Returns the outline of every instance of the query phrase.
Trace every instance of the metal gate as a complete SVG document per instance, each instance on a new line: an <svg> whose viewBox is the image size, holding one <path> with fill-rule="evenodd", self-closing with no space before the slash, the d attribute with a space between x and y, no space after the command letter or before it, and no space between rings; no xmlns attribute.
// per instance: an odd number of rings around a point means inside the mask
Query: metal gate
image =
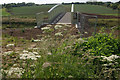
<svg viewBox="0 0 120 80"><path fill-rule="evenodd" d="M74 24L80 33L82 35L79 37L86 37L91 36L96 34L97 20L98 17L93 15L89 15L83 14L79 12L76 12L72 13L72 24Z"/></svg>

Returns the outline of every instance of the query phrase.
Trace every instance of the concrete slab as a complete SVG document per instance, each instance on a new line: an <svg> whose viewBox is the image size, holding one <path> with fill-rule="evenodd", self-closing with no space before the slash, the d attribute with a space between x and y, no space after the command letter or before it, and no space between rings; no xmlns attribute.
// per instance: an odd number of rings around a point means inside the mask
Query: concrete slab
<svg viewBox="0 0 120 80"><path fill-rule="evenodd" d="M58 24L71 24L71 12L67 12L57 23Z"/></svg>

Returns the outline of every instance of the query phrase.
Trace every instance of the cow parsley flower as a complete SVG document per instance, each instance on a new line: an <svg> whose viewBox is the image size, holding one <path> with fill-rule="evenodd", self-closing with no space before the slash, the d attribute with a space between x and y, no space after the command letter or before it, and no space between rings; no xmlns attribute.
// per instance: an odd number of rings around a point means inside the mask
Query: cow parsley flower
<svg viewBox="0 0 120 80"><path fill-rule="evenodd" d="M14 47L16 45L14 44L10 44L6 45L6 47Z"/></svg>
<svg viewBox="0 0 120 80"><path fill-rule="evenodd" d="M7 51L9 52L4 52L3 56L4 55L11 55L9 54L13 53L13 51Z"/></svg>
<svg viewBox="0 0 120 80"><path fill-rule="evenodd" d="M120 56L114 55L112 55L108 57L104 56L100 56L104 58L102 59L105 59L109 61L112 61L118 58L120 58Z"/></svg>
<svg viewBox="0 0 120 80"><path fill-rule="evenodd" d="M41 30L49 30L51 28L49 27L45 27L41 28Z"/></svg>
<svg viewBox="0 0 120 80"><path fill-rule="evenodd" d="M59 33L55 33L55 36L63 36L62 32L57 32Z"/></svg>
<svg viewBox="0 0 120 80"><path fill-rule="evenodd" d="M56 29L62 28L62 26L60 25L56 25L55 28Z"/></svg>

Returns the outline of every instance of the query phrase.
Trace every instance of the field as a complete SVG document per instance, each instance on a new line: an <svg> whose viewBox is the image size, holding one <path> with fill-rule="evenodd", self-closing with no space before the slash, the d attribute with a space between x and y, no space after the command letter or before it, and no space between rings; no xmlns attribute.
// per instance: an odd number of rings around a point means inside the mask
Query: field
<svg viewBox="0 0 120 80"><path fill-rule="evenodd" d="M118 21L117 18L112 18L110 17L105 19L103 15L102 18L98 18L97 22L96 31L96 35L93 36L95 25L94 26L96 19L94 18L86 18L84 30L84 33L79 32L78 27L77 29L75 25L67 24L56 24L50 25L50 24L42 26L39 28L33 28L37 25L36 23L35 14L38 12L43 11L47 11L54 5L42 5L40 6L24 7L11 9L11 17L3 17L2 32L2 67L1 71L3 75L3 78L25 78L25 79L29 78L33 79L37 78L44 79L56 79L64 78L67 79L78 79L89 78L93 79L94 78L107 79L118 78L119 80L120 70L120 37L119 32L120 34L120 25L118 25ZM97 10L93 10L90 8L91 12L95 14L116 14L116 11L110 10L112 9L104 8L103 7L99 10L105 9L101 12ZM75 5L75 9L84 11L88 13L90 13L89 9L90 5L84 5L85 6L81 9L79 5ZM65 8L66 6L66 11L70 11L71 7L70 6L72 5L64 5ZM8 13L4 12L4 15L9 15ZM94 7L94 9L98 9L100 7ZM84 7L87 6L88 10ZM110 12L106 13L106 11L107 10Z"/></svg>
<svg viewBox="0 0 120 80"><path fill-rule="evenodd" d="M27 16L32 17L30 16L35 17L35 14L41 12L47 11L52 7L55 5L39 5L41 6L36 6L22 7L12 8L10 11L10 13L7 12L6 13L6 9L1 10L4 12L2 12L3 16L5 16L10 15L11 12L12 15L17 16ZM112 10L111 8L107 8L102 6L94 5L80 4L75 4L75 8L74 8L76 13L76 11L78 11L84 13L90 13L94 14L109 15L118 16L118 11L116 10ZM65 10L69 12L71 11L71 5L65 5L63 6L67 9Z"/></svg>
<svg viewBox="0 0 120 80"><path fill-rule="evenodd" d="M34 18L36 14L36 13L43 12L47 12L50 8L54 6L55 5L41 5L39 6L30 6L26 7L28 6L24 7L15 7L10 9L10 14L11 12L12 16L14 16L21 17L19 16L24 17L33 17ZM3 12L3 16L4 15L7 13Z"/></svg>
<svg viewBox="0 0 120 80"><path fill-rule="evenodd" d="M78 11L82 13L89 13L96 14L100 14L105 15L103 14L108 15L114 15L118 14L118 11L116 10L112 10L111 8L107 8L102 6L95 5L91 5L83 4L85 5L81 4L76 4L75 7L75 11Z"/></svg>
<svg viewBox="0 0 120 80"><path fill-rule="evenodd" d="M63 5L66 9L67 12L71 12L71 5L69 4L67 5Z"/></svg>

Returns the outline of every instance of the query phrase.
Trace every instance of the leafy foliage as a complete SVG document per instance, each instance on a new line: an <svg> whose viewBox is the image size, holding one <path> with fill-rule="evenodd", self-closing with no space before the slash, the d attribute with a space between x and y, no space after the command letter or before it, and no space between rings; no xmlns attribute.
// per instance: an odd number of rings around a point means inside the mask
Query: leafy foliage
<svg viewBox="0 0 120 80"><path fill-rule="evenodd" d="M79 47L83 47L83 51L91 50L90 51L90 53L99 56L97 55L109 56L113 54L115 54L119 55L120 51L119 49L120 45L119 46L120 42L117 38L116 40L112 35L113 34L98 33L100 34L96 34L94 38L93 36L88 38L88 41L83 43L82 45L78 46L77 45L77 50L81 48Z"/></svg>

